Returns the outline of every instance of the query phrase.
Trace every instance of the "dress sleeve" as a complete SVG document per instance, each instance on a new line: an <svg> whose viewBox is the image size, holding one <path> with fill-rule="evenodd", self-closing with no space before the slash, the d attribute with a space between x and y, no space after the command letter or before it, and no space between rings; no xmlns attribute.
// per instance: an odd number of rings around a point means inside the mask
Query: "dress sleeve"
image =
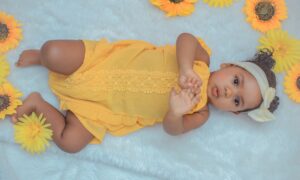
<svg viewBox="0 0 300 180"><path fill-rule="evenodd" d="M210 48L209 47L204 41L204 40L198 37L197 36L198 41L204 49L205 49L209 56L211 56L211 52L212 53Z"/></svg>

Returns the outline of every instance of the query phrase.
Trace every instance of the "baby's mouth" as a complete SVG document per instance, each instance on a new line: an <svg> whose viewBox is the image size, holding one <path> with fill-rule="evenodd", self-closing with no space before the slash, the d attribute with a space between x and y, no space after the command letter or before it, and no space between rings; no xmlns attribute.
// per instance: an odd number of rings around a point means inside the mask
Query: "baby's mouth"
<svg viewBox="0 0 300 180"><path fill-rule="evenodd" d="M216 86L212 88L212 95L215 97L219 97L219 90Z"/></svg>

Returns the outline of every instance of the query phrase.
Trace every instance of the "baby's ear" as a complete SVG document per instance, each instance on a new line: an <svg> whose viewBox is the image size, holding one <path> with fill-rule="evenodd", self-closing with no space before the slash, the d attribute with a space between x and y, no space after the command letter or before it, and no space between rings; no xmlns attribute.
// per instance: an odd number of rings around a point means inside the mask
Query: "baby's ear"
<svg viewBox="0 0 300 180"><path fill-rule="evenodd" d="M222 63L220 66L221 69L226 67L233 66L232 64L226 63Z"/></svg>

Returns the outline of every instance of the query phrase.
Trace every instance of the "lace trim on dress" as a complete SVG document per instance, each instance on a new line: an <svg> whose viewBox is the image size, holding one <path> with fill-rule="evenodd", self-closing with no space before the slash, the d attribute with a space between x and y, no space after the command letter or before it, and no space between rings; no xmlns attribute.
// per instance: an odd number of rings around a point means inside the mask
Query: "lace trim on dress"
<svg viewBox="0 0 300 180"><path fill-rule="evenodd" d="M101 70L93 73L85 74L82 73L75 76L71 76L65 80L66 84L66 87L68 87L68 84L79 84L86 81L92 80L98 83L94 84L89 87L95 91L119 91L123 92L127 91L132 92L155 93L161 94L170 92L171 88L177 85L177 80L178 76L177 73L169 72L160 72L133 70Z"/></svg>

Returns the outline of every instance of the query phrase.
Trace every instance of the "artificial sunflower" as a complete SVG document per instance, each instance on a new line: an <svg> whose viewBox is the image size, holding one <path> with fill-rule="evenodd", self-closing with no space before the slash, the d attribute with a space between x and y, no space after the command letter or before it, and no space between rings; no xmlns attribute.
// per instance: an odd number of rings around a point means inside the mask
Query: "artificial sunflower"
<svg viewBox="0 0 300 180"><path fill-rule="evenodd" d="M0 55L0 86L5 80L5 79L9 73L10 67L9 68L9 63L6 61L5 56Z"/></svg>
<svg viewBox="0 0 300 180"><path fill-rule="evenodd" d="M4 12L0 12L0 53L2 53L6 52L11 49L16 48L19 43L19 42L22 38L22 31L20 27L20 24L15 20L13 16L5 14Z"/></svg>
<svg viewBox="0 0 300 180"><path fill-rule="evenodd" d="M234 0L205 0L203 1L209 5L209 6L216 7L221 7L221 8L225 6L227 7L233 4Z"/></svg>
<svg viewBox="0 0 300 180"><path fill-rule="evenodd" d="M287 8L284 0L246 0L246 2L243 10L247 17L246 20L251 24L253 28L262 32L264 32L281 27L281 23L280 21L285 19L288 17L287 14Z"/></svg>
<svg viewBox="0 0 300 180"><path fill-rule="evenodd" d="M23 95L17 90L9 83L7 82L5 82L0 85L0 119L4 119L6 115L10 115L15 113L16 111L17 106L22 104L22 101L17 98L19 98Z"/></svg>
<svg viewBox="0 0 300 180"><path fill-rule="evenodd" d="M284 89L285 93L289 96L289 98L298 103L300 103L300 64L299 64L295 66L287 72L287 77L286 75L284 83L285 91Z"/></svg>
<svg viewBox="0 0 300 180"><path fill-rule="evenodd" d="M288 34L288 32L277 29L279 30L273 30L269 31L263 36L259 39L260 44L262 44L257 48L260 49L269 49L273 51L273 58L275 59L276 63L274 69L275 72L281 72L285 71L289 69L296 64L300 63L300 41L292 37Z"/></svg>
<svg viewBox="0 0 300 180"><path fill-rule="evenodd" d="M198 2L196 1L198 0L150 0L151 3L167 13L167 16L185 16L189 15L194 12L194 3Z"/></svg>
<svg viewBox="0 0 300 180"><path fill-rule="evenodd" d="M40 153L45 151L47 146L49 146L49 140L52 140L53 131L50 128L49 130L50 124L45 123L46 119L43 117L43 113L38 116L33 112L30 116L24 115L19 120L14 126L15 132L14 136L17 143L21 144L21 147L32 154L36 153Z"/></svg>

